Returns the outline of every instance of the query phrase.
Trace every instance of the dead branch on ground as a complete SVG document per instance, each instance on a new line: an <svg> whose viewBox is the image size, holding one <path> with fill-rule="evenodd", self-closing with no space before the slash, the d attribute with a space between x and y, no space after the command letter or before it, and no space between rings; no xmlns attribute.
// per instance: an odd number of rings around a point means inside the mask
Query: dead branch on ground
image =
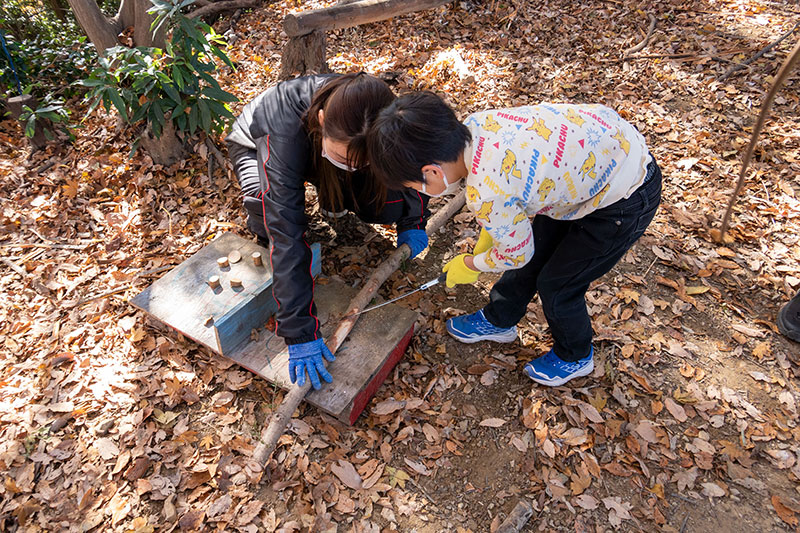
<svg viewBox="0 0 800 533"><path fill-rule="evenodd" d="M623 52L623 58L626 58L631 55L641 50L646 47L654 32L656 25L656 19L653 14L649 14L650 24L647 33L645 37L641 42L634 46L628 49Z"/></svg>
<svg viewBox="0 0 800 533"><path fill-rule="evenodd" d="M743 69L761 57L791 35L800 25L800 21L798 21L790 30L776 40L766 46L749 59L741 63L736 64L732 66L723 74L718 79L718 81L723 81L732 75L736 71Z"/></svg>

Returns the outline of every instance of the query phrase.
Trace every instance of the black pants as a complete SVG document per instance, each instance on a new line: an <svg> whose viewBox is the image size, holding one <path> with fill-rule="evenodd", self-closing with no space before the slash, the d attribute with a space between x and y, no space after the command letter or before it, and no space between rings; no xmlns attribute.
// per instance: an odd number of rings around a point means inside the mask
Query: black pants
<svg viewBox="0 0 800 533"><path fill-rule="evenodd" d="M586 357L591 349L592 330L584 296L590 283L608 272L644 232L655 215L661 196L661 172L654 159L648 167L645 182L629 197L579 219L562 221L539 215L534 217L532 222L535 248L533 258L521 269L506 271L491 290L490 302L484 309L485 316L494 326L506 328L517 324L526 313L527 306L537 292L554 341L553 350L558 357L566 361L573 361Z"/></svg>

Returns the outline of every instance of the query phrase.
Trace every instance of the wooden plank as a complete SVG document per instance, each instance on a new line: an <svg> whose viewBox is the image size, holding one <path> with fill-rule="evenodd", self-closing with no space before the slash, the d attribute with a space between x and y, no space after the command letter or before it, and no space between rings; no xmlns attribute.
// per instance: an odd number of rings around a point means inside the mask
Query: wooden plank
<svg viewBox="0 0 800 533"><path fill-rule="evenodd" d="M395 304L391 304L364 314L355 326L347 340L338 351L336 360L327 366L334 379L332 384L324 383L320 390L310 392L305 398L308 402L345 423L352 424L377 389L405 351L418 313ZM285 389L292 387L288 374L288 351L280 338L268 334L235 350L228 357L263 378ZM330 335L343 314L347 312L350 301L358 291L338 282L330 281L326 284L317 283L315 294L323 336Z"/></svg>
<svg viewBox="0 0 800 533"><path fill-rule="evenodd" d="M308 34L316 30L330 30L350 27L362 24L379 21L413 12L437 7L452 2L452 0L363 0L361 1L335 5L325 8L287 15L284 19L283 25L284 31L289 37L296 37Z"/></svg>
<svg viewBox="0 0 800 533"><path fill-rule="evenodd" d="M259 252L265 257L268 251L254 242L230 233L224 233L166 274L132 299L131 304L195 341L217 353L221 353L215 325L221 325L238 335L228 315L231 310L243 309L252 315L249 323L243 323L240 329L248 333L254 327L263 324L265 318L249 311L248 304L254 299L262 297L265 293L271 298L272 267L266 261L259 267L252 262L252 252ZM232 251L238 251L243 259L224 268L217 266L217 258L228 256ZM220 276L220 286L213 290L208 284L208 278L213 275ZM231 288L231 279L239 279L242 283L242 288ZM237 343L233 340L223 342L227 348ZM319 245L312 249L319 257Z"/></svg>
<svg viewBox="0 0 800 533"><path fill-rule="evenodd" d="M253 329L263 326L269 318L277 311L278 305L273 296L272 285L272 275L254 290L251 298L244 299L218 319L214 319L214 327L218 348L217 353L227 355L233 351L241 344L249 339ZM316 277L320 272L320 244L315 243L311 245L312 257L312 263L311 268L312 276ZM250 255L243 256L242 261L252 262Z"/></svg>

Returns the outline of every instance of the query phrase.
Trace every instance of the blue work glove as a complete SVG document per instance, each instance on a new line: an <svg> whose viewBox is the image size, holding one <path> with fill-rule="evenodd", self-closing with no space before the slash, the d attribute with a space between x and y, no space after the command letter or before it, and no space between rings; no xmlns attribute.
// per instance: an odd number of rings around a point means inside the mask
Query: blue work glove
<svg viewBox="0 0 800 533"><path fill-rule="evenodd" d="M325 367L323 357L330 362L335 360L335 357L325 344L322 338L316 340L304 343L288 345L289 357L289 376L292 383L296 382L298 386L304 386L306 371L315 390L321 388L320 375L328 383L332 383L332 377Z"/></svg>
<svg viewBox="0 0 800 533"><path fill-rule="evenodd" d="M408 244L411 250L410 259L415 257L425 249L428 245L428 237L426 231L419 229L410 229L398 233L397 238L397 246L399 247L404 244Z"/></svg>

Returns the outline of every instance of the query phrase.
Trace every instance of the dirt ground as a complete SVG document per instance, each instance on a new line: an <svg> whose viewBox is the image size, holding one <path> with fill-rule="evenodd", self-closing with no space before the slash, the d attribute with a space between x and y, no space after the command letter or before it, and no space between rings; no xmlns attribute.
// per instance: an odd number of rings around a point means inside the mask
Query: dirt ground
<svg viewBox="0 0 800 533"><path fill-rule="evenodd" d="M718 244L711 237L734 186L741 156L764 93L797 36L793 34L740 71L720 78L792 29L800 13L796 2L755 2L469 1L327 35L329 66L338 71L391 72L396 92L428 88L445 95L462 116L479 109L547 102L602 102L616 109L642 132L664 172L663 204L649 230L611 272L593 284L586 298L595 330L595 373L556 389L535 386L521 371L525 362L549 350L550 338L540 307L533 301L514 344L459 344L445 333L444 320L484 306L494 277L451 290L438 287L401 302L420 313L416 335L404 357L352 428L303 405L264 472L253 466L249 455L283 392L176 334L161 331L126 302L160 274L146 273L179 264L224 230L247 236L238 190L227 167L207 173L209 154L201 150L173 168L157 168L142 153L127 161L133 131L119 131L114 116L96 113L73 144L30 155L12 121L1 122L0 241L5 258L0 267L0 473L0 529L7 531L136 531L493 532L521 498L535 509L523 531L797 531L800 508L800 431L797 417L800 346L777 333L775 313L800 287L798 76L794 74L780 93L756 153L753 172L736 206L730 244ZM230 53L239 67L220 82L246 102L277 80L283 15L322 3L275 2L239 19ZM351 215L332 221L310 206L310 236L323 245L322 275L357 287L394 247L392 229L361 224ZM432 239L429 250L386 281L380 296L391 298L438 275L444 262L473 246L478 227L465 210ZM651 13L657 25L644 46L625 61L622 53L645 40Z"/></svg>

